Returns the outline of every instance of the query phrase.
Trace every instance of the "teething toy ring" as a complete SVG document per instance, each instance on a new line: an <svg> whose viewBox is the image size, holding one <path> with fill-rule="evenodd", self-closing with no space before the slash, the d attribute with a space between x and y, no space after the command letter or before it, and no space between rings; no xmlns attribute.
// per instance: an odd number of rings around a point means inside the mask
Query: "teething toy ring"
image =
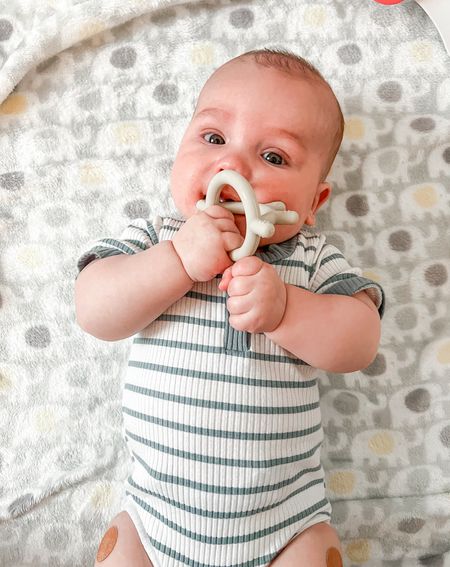
<svg viewBox="0 0 450 567"><path fill-rule="evenodd" d="M253 254L257 250L261 236L267 238L273 235L275 230L274 224L295 224L298 220L298 214L293 211L286 211L285 203L275 202L264 204L258 204L253 188L247 180L237 172L233 170L222 170L211 179L207 189L206 198L197 202L196 207L202 211L210 206L218 204L236 214L245 214L247 228L245 237L242 246L230 252L230 257L234 261ZM241 202L220 202L221 189L226 185L231 185L239 195Z"/></svg>

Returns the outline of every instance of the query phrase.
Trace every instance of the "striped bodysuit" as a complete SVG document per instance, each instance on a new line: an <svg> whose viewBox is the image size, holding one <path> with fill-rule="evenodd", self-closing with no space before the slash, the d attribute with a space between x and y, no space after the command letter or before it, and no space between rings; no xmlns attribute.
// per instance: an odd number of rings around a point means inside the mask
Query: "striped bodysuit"
<svg viewBox="0 0 450 567"><path fill-rule="evenodd" d="M264 334L250 334L234 330L228 323L225 293L218 290L218 278L199 284L133 338L123 393L123 418L125 439L132 456L132 471L127 481L124 509L131 515L153 567L242 567L265 566L299 533L318 522L329 522L331 509L325 494L324 475L320 460L320 449L323 437L316 370L269 340ZM303 230L289 241L264 247L256 254L275 267L284 281L317 293L353 294L366 288L382 314L384 305L383 291L379 284L361 276L361 269L351 267L335 247L326 243L323 235ZM94 259L122 253L135 254L173 236L184 222L176 217L157 218L152 222L136 218L118 239L108 237L94 242L78 261L79 271Z"/></svg>

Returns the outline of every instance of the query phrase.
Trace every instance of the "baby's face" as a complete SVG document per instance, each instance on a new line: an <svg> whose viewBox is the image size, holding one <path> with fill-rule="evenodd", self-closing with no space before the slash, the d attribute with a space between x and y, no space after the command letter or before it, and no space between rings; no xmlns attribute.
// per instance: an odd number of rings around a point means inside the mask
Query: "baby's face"
<svg viewBox="0 0 450 567"><path fill-rule="evenodd" d="M171 191L177 208L187 218L196 213L196 201L204 198L211 178L222 169L235 169L250 182L260 203L282 200L288 209L299 213L299 221L296 225L276 226L275 234L267 239L262 239L260 245L283 241L295 235L303 224L313 224L315 210L326 201L331 190L327 183L321 183L321 172L330 142L326 137L327 111L330 107L329 94L321 87L277 70L264 67L253 62L240 60L223 66L211 76L203 88L194 114L181 142L171 174ZM225 185L220 196L227 200L239 200L237 192ZM245 235L245 215L234 215L241 234Z"/></svg>

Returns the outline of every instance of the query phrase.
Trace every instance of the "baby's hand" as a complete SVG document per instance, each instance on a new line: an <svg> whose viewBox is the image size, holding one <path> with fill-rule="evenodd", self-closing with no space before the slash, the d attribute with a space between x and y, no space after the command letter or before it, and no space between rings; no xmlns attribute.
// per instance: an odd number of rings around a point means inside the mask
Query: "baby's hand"
<svg viewBox="0 0 450 567"><path fill-rule="evenodd" d="M249 256L237 261L234 265L226 269L219 285L220 290L227 291L230 296L227 301L227 307L230 314L229 319L230 325L237 330L254 333L271 332L277 328L283 317L286 305L286 287L273 267L254 256Z"/></svg>
<svg viewBox="0 0 450 567"><path fill-rule="evenodd" d="M189 277L195 282L203 282L208 281L223 271L232 264L228 252L241 246L244 240L235 224L233 214L219 205L214 205L203 211L197 213L189 218L174 237L172 243Z"/></svg>

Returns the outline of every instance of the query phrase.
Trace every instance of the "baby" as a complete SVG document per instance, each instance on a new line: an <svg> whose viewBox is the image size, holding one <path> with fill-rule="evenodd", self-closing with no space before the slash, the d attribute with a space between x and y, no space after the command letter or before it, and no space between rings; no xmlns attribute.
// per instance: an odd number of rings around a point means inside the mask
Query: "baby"
<svg viewBox="0 0 450 567"><path fill-rule="evenodd" d="M377 353L384 302L383 289L349 265L337 248L325 242L325 237L303 225L314 226L316 211L329 199L331 188L325 180L344 135L342 113L330 86L313 66L288 51L260 50L239 55L216 70L204 85L174 162L170 187L178 213L162 218L133 220L120 237L100 239L78 261L79 274L75 286L77 320L82 329L101 340L120 340L134 335L123 393L124 434L133 462L122 510L112 521L98 549L95 566L213 567L297 566L342 566L339 539L330 524L330 504L326 496L320 454L322 434L316 369L347 373L369 366ZM251 183L259 203L282 201L300 216L296 225L276 225L273 237L262 239L255 255L232 263L228 252L241 246L246 227L245 217L215 204L202 212L196 209L197 201L204 198L210 179L223 169L236 170ZM239 200L235 189L225 185L220 196L226 200Z"/></svg>

